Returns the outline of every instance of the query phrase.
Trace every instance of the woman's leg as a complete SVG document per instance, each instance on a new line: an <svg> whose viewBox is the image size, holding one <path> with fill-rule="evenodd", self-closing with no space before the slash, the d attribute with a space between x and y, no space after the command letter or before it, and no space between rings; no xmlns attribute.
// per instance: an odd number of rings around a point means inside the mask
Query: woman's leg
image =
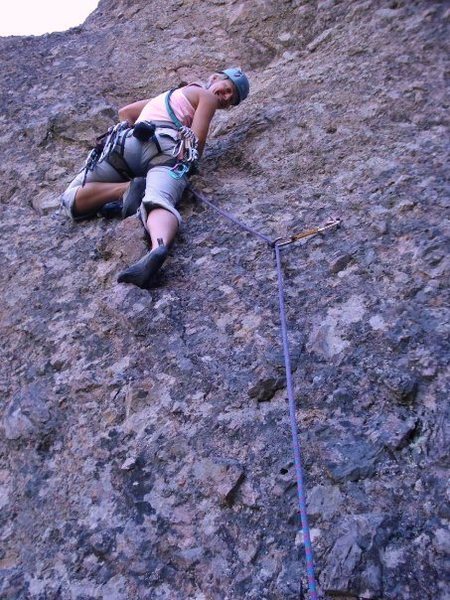
<svg viewBox="0 0 450 600"><path fill-rule="evenodd" d="M93 212L105 205L107 203L121 198L130 184L129 182L110 183L96 182L89 182L77 190L74 203L74 215L79 216Z"/></svg>
<svg viewBox="0 0 450 600"><path fill-rule="evenodd" d="M170 246L174 239L178 230L178 220L174 214L163 208L155 208L150 211L147 220L147 231L150 233L152 250L159 246L158 240L162 240L162 243L166 246Z"/></svg>
<svg viewBox="0 0 450 600"><path fill-rule="evenodd" d="M147 217L146 228L151 238L151 251L136 263L119 274L118 283L131 283L142 288L147 288L153 277L161 267L167 258L168 252L168 247L173 241L178 229L178 220L176 216L168 210L161 208L152 209Z"/></svg>
<svg viewBox="0 0 450 600"><path fill-rule="evenodd" d="M176 180L171 176L169 167L158 166L151 169L147 175L145 195L141 205L141 217L150 236L152 246L151 251L136 263L120 273L117 282L131 283L142 288L149 288L154 276L167 258L168 248L175 238L181 217L175 207L180 199L187 183L186 179Z"/></svg>
<svg viewBox="0 0 450 600"><path fill-rule="evenodd" d="M111 201L117 200L123 196L129 185L129 181L124 181L124 177L120 176L114 168L104 160L96 165L93 171L90 171L86 174L84 169L78 173L63 193L60 199L62 207L72 219L77 220L93 215L102 207L106 204Z"/></svg>

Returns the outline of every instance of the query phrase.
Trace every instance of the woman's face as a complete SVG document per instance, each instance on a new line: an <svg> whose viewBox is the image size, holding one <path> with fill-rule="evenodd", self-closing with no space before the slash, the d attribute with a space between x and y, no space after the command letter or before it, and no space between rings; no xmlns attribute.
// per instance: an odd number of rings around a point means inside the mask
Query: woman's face
<svg viewBox="0 0 450 600"><path fill-rule="evenodd" d="M210 84L208 88L218 99L219 108L224 109L229 108L232 104L233 100L235 99L236 89L234 85L230 79L221 79L218 74L213 74L209 80Z"/></svg>

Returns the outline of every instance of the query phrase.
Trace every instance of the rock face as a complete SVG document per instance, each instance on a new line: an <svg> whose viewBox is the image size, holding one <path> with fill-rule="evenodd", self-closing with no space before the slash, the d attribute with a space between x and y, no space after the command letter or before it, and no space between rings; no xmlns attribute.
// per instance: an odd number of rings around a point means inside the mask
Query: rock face
<svg viewBox="0 0 450 600"><path fill-rule="evenodd" d="M186 196L182 210L185 223L157 286L149 292L115 283L117 273L146 250L139 222L98 219L72 224L58 210L58 197L84 159L93 139L115 121L118 106L156 94L181 81L205 77L213 68L239 64L251 74L252 92L246 103L215 118L202 168L194 183L223 207L272 237L302 230L340 215L342 229L283 249L288 316L313 540L321 595L326 598L409 599L446 598L445 555L449 550L448 505L445 495L446 371L448 360L445 284L448 271L444 209L448 191L445 162L448 107L444 82L450 10L448 3L428 0L212 0L103 0L84 25L60 34L1 40L2 175L0 182L2 296L1 301L0 586L1 599L210 600L286 600L299 598L305 567L298 519L272 253L265 245Z"/></svg>

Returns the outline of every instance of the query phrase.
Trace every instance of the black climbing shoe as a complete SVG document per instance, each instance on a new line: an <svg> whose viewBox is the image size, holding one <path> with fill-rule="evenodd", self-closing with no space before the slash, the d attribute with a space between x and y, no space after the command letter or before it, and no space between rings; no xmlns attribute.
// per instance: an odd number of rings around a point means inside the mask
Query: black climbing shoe
<svg viewBox="0 0 450 600"><path fill-rule="evenodd" d="M99 209L96 216L107 218L107 219L119 217L122 215L122 199L117 201L113 201L106 204Z"/></svg>
<svg viewBox="0 0 450 600"><path fill-rule="evenodd" d="M152 278L160 268L166 259L168 254L167 246L161 245L147 254L137 262L120 273L117 279L118 283L131 283L143 289L147 289L150 283Z"/></svg>
<svg viewBox="0 0 450 600"><path fill-rule="evenodd" d="M128 189L123 196L123 200L122 217L126 218L135 214L139 208L142 200L145 194L146 182L146 177L139 177L132 180Z"/></svg>

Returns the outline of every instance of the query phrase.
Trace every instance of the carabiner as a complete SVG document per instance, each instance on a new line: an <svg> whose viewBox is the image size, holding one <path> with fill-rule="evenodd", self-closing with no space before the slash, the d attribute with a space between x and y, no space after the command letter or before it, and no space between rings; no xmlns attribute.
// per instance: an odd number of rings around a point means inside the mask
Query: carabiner
<svg viewBox="0 0 450 600"><path fill-rule="evenodd" d="M190 166L185 163L179 162L170 169L169 174L175 179L181 179L183 176L188 174L190 167Z"/></svg>

